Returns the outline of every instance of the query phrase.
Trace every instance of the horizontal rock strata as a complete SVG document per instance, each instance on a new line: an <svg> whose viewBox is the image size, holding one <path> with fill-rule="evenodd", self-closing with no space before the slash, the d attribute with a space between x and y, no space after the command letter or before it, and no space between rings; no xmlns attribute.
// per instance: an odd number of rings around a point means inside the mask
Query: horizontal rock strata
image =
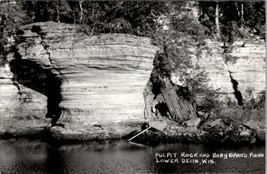
<svg viewBox="0 0 267 174"><path fill-rule="evenodd" d="M256 99L260 97L264 93L265 89L265 43L262 41L251 41L246 43L244 47L240 46L243 44L234 44L232 48L225 53L225 50L221 47L222 45L216 42L207 42L207 49L203 50L199 58L195 59L195 63L200 66L201 69L205 70L208 78L208 85L213 89L220 93L221 99L223 101L227 101L236 102L235 91L232 81L234 79L237 83L237 90L241 93L243 101L248 101L252 99Z"/></svg>
<svg viewBox="0 0 267 174"><path fill-rule="evenodd" d="M22 26L16 36L20 42L16 45L17 51L8 55L8 61L10 62L11 70L8 78L2 77L1 88L8 88L9 93L6 94L1 90L2 108L21 108L21 113L33 113L32 110L37 109L44 110L48 105L52 113L56 108L55 104L63 111L59 119L64 126L64 131L60 128L54 128L56 134L65 133L72 134L80 133L96 127L101 131L107 125L121 125L125 127L123 123L142 123L145 121L144 114L144 106L143 92L153 67L153 61L157 48L152 45L149 38L139 37L122 34L113 34L90 36L77 32L78 28L74 25L60 24L50 22L46 23L38 23ZM29 94L31 95L33 107L27 106L22 103L16 103L19 99L18 90L13 83L17 83L23 88L27 88ZM110 129L105 133L112 134L112 130ZM45 118L45 112L40 117ZM120 132L119 136L127 133ZM25 72L21 74L17 69ZM11 113L3 110L2 113ZM127 130L128 133L133 130ZM9 102L7 105L2 104ZM34 73L29 69L33 69ZM89 135L86 139L90 139Z"/></svg>

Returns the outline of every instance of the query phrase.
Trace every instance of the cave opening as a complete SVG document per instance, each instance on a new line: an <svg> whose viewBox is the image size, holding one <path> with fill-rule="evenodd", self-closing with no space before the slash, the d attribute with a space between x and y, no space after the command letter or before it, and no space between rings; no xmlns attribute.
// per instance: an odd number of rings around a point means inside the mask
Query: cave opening
<svg viewBox="0 0 267 174"><path fill-rule="evenodd" d="M33 61L29 60L24 60L20 58L13 59L15 60L10 61L10 67L11 71L13 74L13 82L16 82L27 87L40 93L46 96L47 96L47 111L46 116L47 118L51 118L52 120L51 122L52 126L56 126L57 122L61 115L62 111L60 107L60 102L62 101L61 88L62 82L62 78L52 72L50 68L44 68L39 64Z"/></svg>

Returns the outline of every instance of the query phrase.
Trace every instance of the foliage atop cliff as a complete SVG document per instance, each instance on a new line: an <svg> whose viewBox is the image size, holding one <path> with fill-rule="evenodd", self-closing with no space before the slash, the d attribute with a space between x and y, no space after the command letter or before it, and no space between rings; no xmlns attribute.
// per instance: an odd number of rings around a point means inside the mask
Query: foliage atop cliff
<svg viewBox="0 0 267 174"><path fill-rule="evenodd" d="M28 23L50 21L85 25L88 31L95 33L108 33L113 32L134 34L137 35L148 36L152 33L159 30L165 24L174 24L181 29L180 31L190 34L196 34L200 30L204 31L208 36L218 32L225 37L231 35L231 31L237 32L241 32L244 28L252 30L257 34L265 33L265 2L261 1L247 2L249 1L229 2L206 2L170 1L166 2L162 1L87 1L83 0L71 1L67 0L49 1L29 0L25 1L21 0L15 1L0 1L1 10L0 14L1 24L1 28L8 30L22 24ZM195 17L204 27L202 29L197 27L190 27L192 21L190 15L192 9L195 9ZM217 31L215 24L220 26L220 31ZM216 17L220 23L216 23ZM218 10L218 16L216 13Z"/></svg>

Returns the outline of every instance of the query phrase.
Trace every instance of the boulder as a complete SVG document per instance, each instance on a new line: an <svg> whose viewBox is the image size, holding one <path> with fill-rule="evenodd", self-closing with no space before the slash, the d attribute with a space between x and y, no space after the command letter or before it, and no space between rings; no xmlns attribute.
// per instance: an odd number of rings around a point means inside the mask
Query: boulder
<svg viewBox="0 0 267 174"><path fill-rule="evenodd" d="M197 130L201 122L201 119L199 118L194 118L183 122L182 125L183 125L188 128L190 128L194 130Z"/></svg>
<svg viewBox="0 0 267 174"><path fill-rule="evenodd" d="M221 131L225 130L226 126L223 120L218 118L218 119L208 121L204 123L201 127L201 129L205 130L206 131Z"/></svg>
<svg viewBox="0 0 267 174"><path fill-rule="evenodd" d="M243 124L244 125L250 127L252 129L254 129L257 135L256 136L258 140L265 142L266 133L265 132L265 124L266 123L257 121L251 120L249 120L249 121Z"/></svg>

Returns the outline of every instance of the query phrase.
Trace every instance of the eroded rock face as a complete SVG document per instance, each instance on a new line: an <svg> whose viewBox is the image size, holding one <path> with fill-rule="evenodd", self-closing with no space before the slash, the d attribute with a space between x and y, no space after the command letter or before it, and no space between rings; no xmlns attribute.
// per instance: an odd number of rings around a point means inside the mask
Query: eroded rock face
<svg viewBox="0 0 267 174"><path fill-rule="evenodd" d="M34 134L38 134L41 132L49 125L51 120L45 119L47 97L32 89L31 89L12 80L13 79L13 75L8 64L0 66L0 98L1 96L0 103L0 133L1 137L5 135L10 136L10 135L15 136L22 136L26 135L29 136Z"/></svg>
<svg viewBox="0 0 267 174"><path fill-rule="evenodd" d="M226 101L237 102L237 95L241 95L242 102L250 101L252 98L256 99L263 95L265 88L265 43L262 41L251 41L246 43L244 47L240 46L243 44L234 44L233 48L227 52L223 49L221 44L210 40L207 44L207 49L202 51L202 52L198 59L195 57L195 62L202 69L206 72L208 79L208 85L214 90L220 93L221 101Z"/></svg>
<svg viewBox="0 0 267 174"><path fill-rule="evenodd" d="M264 93L265 89L265 52L266 48L265 47L265 43L262 41L254 42L256 41L248 43L243 47L238 46L240 45L236 45L233 49L228 55L232 57L232 60L228 60L226 63L230 72L233 77L238 83L238 89L241 93L245 101L249 101L251 98L256 99Z"/></svg>
<svg viewBox="0 0 267 174"><path fill-rule="evenodd" d="M16 46L17 52L9 54L8 59L11 71L8 83L2 82L2 88L12 88L12 96L4 98L5 101L13 102L18 100L17 89L12 83L15 82L35 92L30 92L33 99L40 99L39 94L45 99L39 105L42 109L46 109L48 116L53 117L63 110L59 120L65 126L64 130L59 129L54 132L58 133L67 132L71 134L76 132L90 130L95 127L106 134L110 134L109 130L102 129L107 125L124 125L128 123L142 123L145 121L144 114L144 105L143 92L153 67L153 61L157 48L151 44L150 38L143 38L130 35L118 34L113 34L90 36L77 32L78 28L73 25L61 24L49 22L45 23L37 23L24 26L20 28L17 37L19 42ZM20 104L8 105L11 108L18 108ZM130 130L126 129L128 132L121 131L120 134L128 134ZM24 72L16 71L19 69ZM33 94L37 91L38 95Z"/></svg>

